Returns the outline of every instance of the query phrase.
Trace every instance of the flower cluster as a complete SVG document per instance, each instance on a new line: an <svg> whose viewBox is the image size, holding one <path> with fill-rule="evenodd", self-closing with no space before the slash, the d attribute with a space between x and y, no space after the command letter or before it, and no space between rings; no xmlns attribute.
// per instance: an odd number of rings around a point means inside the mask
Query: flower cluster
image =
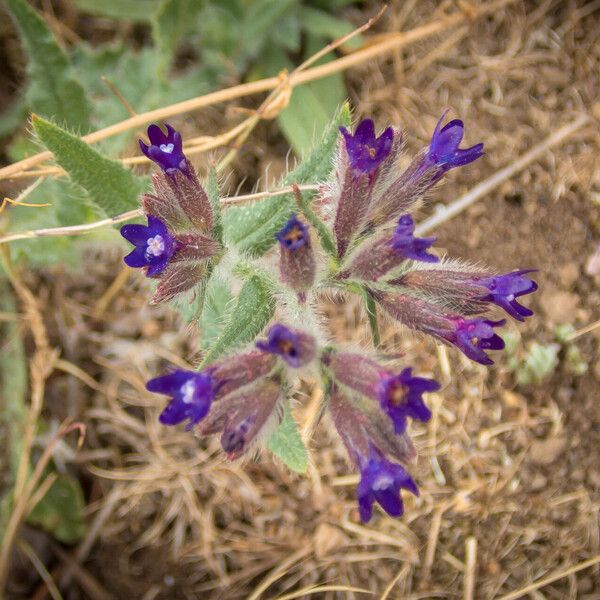
<svg viewBox="0 0 600 600"><path fill-rule="evenodd" d="M280 289L289 288L291 294L277 293L272 299L278 319L255 342L233 354L202 366L200 371L175 370L147 382L147 390L171 398L158 418L165 426L185 423L200 436L219 434L223 450L231 460L247 453L280 424L294 379L306 372L321 378L331 419L360 477L357 493L360 517L368 522L376 502L391 516L403 514L402 489L418 496L417 486L409 471L417 453L410 438L410 422L427 422L431 417L426 396L441 389L435 380L415 374L409 365L396 370L364 353L336 346L320 328L315 300L320 289L338 289L357 293L406 327L456 347L468 358L486 366L493 362L487 352L502 349L505 344L496 331L506 322L493 316L499 309L520 322L533 314L519 299L537 289L529 268L503 274L439 256L433 248L435 237L420 237L412 212L430 189L452 169L473 162L483 155L483 143L462 149L464 123L456 118L444 125L444 114L433 131L431 140L403 170L399 165L403 143L401 131L390 126L377 136L373 120L363 120L353 132L341 126L333 179L323 184L313 206L329 207L331 214L323 218L300 203L298 214L288 214L272 241L277 244ZM220 261L229 251L221 239L216 205L212 205L183 149L181 135L167 124L165 132L154 124L148 128L149 145L140 140L141 151L161 168L153 177L154 192L143 196L142 204L148 223L125 225L120 232L135 248L123 259L131 267L144 268L147 276L158 280L153 302L167 301L204 283L214 270L228 264L227 278L235 273L230 264L240 256L234 247L231 261ZM260 270L266 262L251 266Z"/></svg>

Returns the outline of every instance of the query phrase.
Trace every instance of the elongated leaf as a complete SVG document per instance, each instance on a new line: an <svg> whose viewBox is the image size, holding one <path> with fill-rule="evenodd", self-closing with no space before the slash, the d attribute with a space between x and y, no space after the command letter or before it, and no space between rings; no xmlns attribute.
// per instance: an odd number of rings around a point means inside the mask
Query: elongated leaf
<svg viewBox="0 0 600 600"><path fill-rule="evenodd" d="M260 333L272 318L274 311L274 301L267 287L259 278L255 276L246 281L242 288L230 320L203 359L203 364L207 364L219 358L242 345L251 341Z"/></svg>
<svg viewBox="0 0 600 600"><path fill-rule="evenodd" d="M299 10L299 14L303 27L312 35L332 40L339 38L351 32L355 27L349 22L331 15L324 11L310 6L301 6ZM350 48L355 48L360 46L363 42L360 36L356 36L345 45Z"/></svg>
<svg viewBox="0 0 600 600"><path fill-rule="evenodd" d="M18 28L22 42L28 56L28 65L29 85L27 91L27 99L32 110L82 133L88 132L90 125L90 107L87 101L82 87L74 77L67 57L58 45L45 21L25 0L5 0L6 5Z"/></svg>
<svg viewBox="0 0 600 600"><path fill-rule="evenodd" d="M278 428L272 433L267 442L267 448L285 464L292 470L299 473L305 473L308 467L308 453L302 439L296 423L293 417L288 403L285 408L284 416L282 421Z"/></svg>
<svg viewBox="0 0 600 600"><path fill-rule="evenodd" d="M40 139L53 154L58 164L66 170L72 181L82 187L89 195L90 200L110 217L138 206L138 197L147 184L145 180L136 176L117 162L107 158L77 137L45 119L34 115L32 120L34 129Z"/></svg>
<svg viewBox="0 0 600 600"><path fill-rule="evenodd" d="M229 208L223 214L224 236L228 243L235 245L241 251L257 257L263 254L275 243L275 235L285 223L295 209L295 202L292 194L277 196L248 206ZM284 178L284 186L293 183L314 183L324 180L331 170L333 157L336 150L339 133L339 127L350 123L350 108L345 104L326 129L321 142L309 153L304 161Z"/></svg>
<svg viewBox="0 0 600 600"><path fill-rule="evenodd" d="M235 306L229 286L226 281L217 276L213 276L210 280L208 284L204 307L200 320L201 332L201 341L202 349L208 350L219 337L225 328L231 321Z"/></svg>
<svg viewBox="0 0 600 600"><path fill-rule="evenodd" d="M126 21L149 22L160 6L160 0L74 0L74 4L80 11L88 13Z"/></svg>
<svg viewBox="0 0 600 600"><path fill-rule="evenodd" d="M85 506L84 497L79 481L69 476L60 474L52 485L37 505L32 510L27 519L28 523L39 526L50 533L58 540L64 543L73 544L81 540L85 534L86 529L83 514Z"/></svg>

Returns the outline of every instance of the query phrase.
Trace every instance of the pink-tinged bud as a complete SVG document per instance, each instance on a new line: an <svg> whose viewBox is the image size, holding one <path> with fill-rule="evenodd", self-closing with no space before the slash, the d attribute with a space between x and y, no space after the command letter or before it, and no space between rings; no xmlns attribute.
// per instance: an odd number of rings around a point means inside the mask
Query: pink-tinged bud
<svg viewBox="0 0 600 600"><path fill-rule="evenodd" d="M172 261L201 261L212 257L220 253L223 249L222 245L216 240L205 235L192 233L184 233L175 236L175 245L176 251Z"/></svg>
<svg viewBox="0 0 600 600"><path fill-rule="evenodd" d="M275 366L277 361L274 355L258 351L251 351L251 352L232 356L208 367L206 369L217 383L218 391L215 398L216 401L222 398L244 386L254 384L254 382L270 373Z"/></svg>
<svg viewBox="0 0 600 600"><path fill-rule="evenodd" d="M178 202L189 221L195 229L205 232L211 232L213 225L213 214L211 205L207 194L203 187L200 183L193 167L189 163L189 168L187 173L177 171L174 176L164 176L167 184L169 185Z"/></svg>
<svg viewBox="0 0 600 600"><path fill-rule="evenodd" d="M223 449L231 460L237 458L247 451L266 430L269 422L280 417L277 407L278 401L281 396L281 382L276 379L262 378L252 385L246 386L214 403L207 417L199 425L197 430L200 435L208 435L222 431L221 442Z"/></svg>
<svg viewBox="0 0 600 600"><path fill-rule="evenodd" d="M359 354L341 352L333 355L329 360L329 365L334 379L352 389L378 402L381 407L393 423L395 432L400 434L405 431L408 417L422 421L428 421L432 414L423 402L422 393L439 390L439 385L434 380L413 376L411 367L406 368L400 373L396 375L376 362Z"/></svg>
<svg viewBox="0 0 600 600"><path fill-rule="evenodd" d="M404 488L418 496L418 490L415 483L403 467L388 460L385 455L391 456L404 463L414 458L415 452L409 437L404 433L400 435L395 434L386 416L376 407L375 411L367 412L334 385L331 390L330 399L330 407L334 423L352 461L361 473L361 479L357 491L361 519L366 522L371 519L373 502L377 501L388 514L399 517L403 511L403 507L400 489Z"/></svg>
<svg viewBox="0 0 600 600"><path fill-rule="evenodd" d="M365 119L358 125L354 134L341 127L344 142L340 144L337 171L337 205L333 229L336 240L338 256L342 258L356 235L361 230L378 177L379 171L396 158L390 155L394 149L394 131L390 126L377 138L374 124L371 119Z"/></svg>
<svg viewBox="0 0 600 600"><path fill-rule="evenodd" d="M281 324L277 323L270 328L267 334L267 340L256 342L256 346L264 352L280 357L293 368L299 368L309 363L315 358L317 350L317 346L315 338L311 335L297 329L289 328Z"/></svg>
<svg viewBox="0 0 600 600"><path fill-rule="evenodd" d="M493 321L482 319L467 319L463 316L449 312L432 302L405 294L389 292L376 291L371 293L384 310L402 323L411 328L430 335L438 339L455 345L467 356L480 364L489 365L494 363L486 354L484 350L498 350L504 348L504 342L498 335L494 333L493 328L503 325L505 321Z"/></svg>
<svg viewBox="0 0 600 600"><path fill-rule="evenodd" d="M309 228L294 215L276 235L280 248L280 272L282 281L299 294L301 300L305 298L305 294L313 285L316 273L316 264L311 242Z"/></svg>
<svg viewBox="0 0 600 600"><path fill-rule="evenodd" d="M522 270L500 275L496 275L474 270L460 270L442 265L439 269L420 269L405 273L390 283L423 292L466 315L481 313L485 311L490 302L502 308L515 319L522 321L533 314L531 310L520 304L517 299L521 296L534 292L538 285L532 280L524 276L534 270Z"/></svg>
<svg viewBox="0 0 600 600"><path fill-rule="evenodd" d="M157 304L168 301L179 295L187 292L193 289L202 280L206 277L208 269L207 264L199 262L173 262L161 273L157 287L150 301L151 304Z"/></svg>

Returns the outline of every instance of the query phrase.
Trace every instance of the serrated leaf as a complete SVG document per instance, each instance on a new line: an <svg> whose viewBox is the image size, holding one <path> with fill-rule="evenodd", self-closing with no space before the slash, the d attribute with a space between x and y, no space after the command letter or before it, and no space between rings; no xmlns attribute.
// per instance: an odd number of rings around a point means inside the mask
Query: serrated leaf
<svg viewBox="0 0 600 600"><path fill-rule="evenodd" d="M253 256L261 256L275 243L275 235L289 218L295 207L294 195L289 194L282 196L276 196L249 206L228 208L223 214L224 236L228 243L234 245L241 251ZM286 175L282 184L287 185L294 183L314 183L324 180L331 170L333 157L337 147L340 126L350 124L350 108L345 104L325 130L322 141L312 150L298 167Z"/></svg>
<svg viewBox="0 0 600 600"><path fill-rule="evenodd" d="M150 21L160 5L160 0L103 0L100 2L97 0L73 0L77 9L84 13L88 13L125 21L144 22Z"/></svg>
<svg viewBox="0 0 600 600"><path fill-rule="evenodd" d="M242 345L255 339L261 332L271 319L274 312L274 300L268 288L256 275L244 283L239 295L230 320L203 359L202 363L207 364L219 358Z"/></svg>
<svg viewBox="0 0 600 600"><path fill-rule="evenodd" d="M286 403L283 419L278 428L272 433L267 442L267 448L287 466L293 471L300 473L305 473L308 467L308 453L302 439L296 423L293 417L288 403Z"/></svg>
<svg viewBox="0 0 600 600"><path fill-rule="evenodd" d="M226 281L217 276L213 276L208 283L204 307L200 320L201 340L201 348L207 351L211 346L219 337L225 328L231 321L235 306L229 286Z"/></svg>
<svg viewBox="0 0 600 600"><path fill-rule="evenodd" d="M59 541L68 544L73 544L81 540L85 534L86 529L83 514L85 506L83 493L78 480L66 475L60 474L43 497L33 509L27 518L29 524L40 527L51 534Z"/></svg>
<svg viewBox="0 0 600 600"><path fill-rule="evenodd" d="M32 121L35 132L43 143L53 154L58 164L67 171L72 181L84 189L88 194L91 201L109 216L115 215L139 207L138 197L147 184L145 179L136 176L118 162L112 160L101 154L79 138L50 122L34 114Z"/></svg>
<svg viewBox="0 0 600 600"><path fill-rule="evenodd" d="M8 9L15 22L28 57L28 69L29 82L26 94L28 103L32 110L82 133L88 132L90 126L90 107L86 99L83 88L74 77L67 56L58 45L44 19L24 0L5 0Z"/></svg>

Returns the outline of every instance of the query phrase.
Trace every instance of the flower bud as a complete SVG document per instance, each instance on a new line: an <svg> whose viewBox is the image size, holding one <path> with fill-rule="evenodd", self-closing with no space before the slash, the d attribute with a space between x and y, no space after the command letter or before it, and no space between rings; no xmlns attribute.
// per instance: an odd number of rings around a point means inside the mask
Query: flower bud
<svg viewBox="0 0 600 600"><path fill-rule="evenodd" d="M276 234L280 247L280 266L281 280L297 292L301 300L305 298L305 294L312 286L315 280L316 268L314 253L312 247L308 226L301 222L294 214L283 228Z"/></svg>
<svg viewBox="0 0 600 600"><path fill-rule="evenodd" d="M257 341L256 346L264 352L279 356L290 366L296 368L303 367L315 358L317 347L315 338L311 335L296 329L289 328L281 324L275 324L269 329L266 341Z"/></svg>

